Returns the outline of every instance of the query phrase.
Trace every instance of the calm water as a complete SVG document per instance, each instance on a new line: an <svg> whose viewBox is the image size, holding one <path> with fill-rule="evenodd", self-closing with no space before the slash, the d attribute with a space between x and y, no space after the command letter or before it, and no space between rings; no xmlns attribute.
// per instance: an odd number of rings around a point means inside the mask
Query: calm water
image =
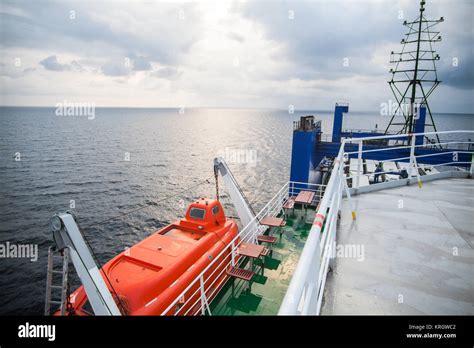
<svg viewBox="0 0 474 348"><path fill-rule="evenodd" d="M323 121L323 131L329 134L332 128L332 112L298 111L291 115L284 111L237 109L191 109L182 114L175 109L97 109L95 119L90 121L85 117L57 117L52 108L0 108L0 243L38 244L39 258L36 263L26 259L0 259L0 314L43 314L47 248L52 244L49 220L53 213L68 210L74 210L82 226L93 225L83 230L101 264L128 246L132 245L165 224L183 215L188 202L199 196L213 196L215 192L213 180L192 190L139 212L94 227L95 223L134 208L145 202L153 202L176 193L213 175L212 160L216 155L237 150L244 151L251 159L250 163L230 163L231 168L252 204L258 209L263 206L289 177L292 124L300 115L314 114ZM474 129L474 115L456 115L438 114L436 118L438 128L443 130ZM351 113L345 123L345 127L372 128L377 124L380 130L386 123L387 118L365 113ZM228 213L233 214L228 197L223 197ZM15 160L15 153L20 153L20 161ZM76 206L70 209L71 199ZM73 285L77 286L77 279L73 278ZM125 161L127 152L131 161Z"/></svg>

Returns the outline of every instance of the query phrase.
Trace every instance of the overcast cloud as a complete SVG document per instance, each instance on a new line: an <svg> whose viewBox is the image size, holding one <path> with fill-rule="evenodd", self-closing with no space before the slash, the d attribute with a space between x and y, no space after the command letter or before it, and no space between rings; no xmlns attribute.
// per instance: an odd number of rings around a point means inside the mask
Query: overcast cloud
<svg viewBox="0 0 474 348"><path fill-rule="evenodd" d="M2 105L29 105L52 106L63 100L94 103L100 106L172 107L181 106L217 107L221 106L286 108L291 104L297 109L331 109L336 101L349 101L353 110L378 110L380 103L392 98L388 84L390 52L400 50L400 41L406 30L402 23L416 18L419 2L414 0L273 2L267 1L231 2L221 1L170 2L148 1L130 3L122 1L2 1L0 9L1 41L0 72ZM432 97L432 110L440 112L474 112L474 88L473 27L474 1L427 0L426 16L436 19L442 16L446 19L439 27L443 40L434 47L442 57L438 64L439 77L443 82Z"/></svg>

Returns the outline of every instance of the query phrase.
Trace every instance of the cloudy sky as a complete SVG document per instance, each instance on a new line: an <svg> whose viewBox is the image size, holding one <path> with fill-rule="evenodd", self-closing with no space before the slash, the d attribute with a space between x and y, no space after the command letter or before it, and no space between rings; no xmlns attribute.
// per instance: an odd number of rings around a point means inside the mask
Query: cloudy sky
<svg viewBox="0 0 474 348"><path fill-rule="evenodd" d="M1 105L53 106L61 101L94 103L98 106L165 107L233 107L286 108L292 104L297 109L331 109L336 101L349 101L353 110L379 109L381 103L392 98L388 84L390 52L401 49L400 40L406 31L402 21L415 19L419 3L413 0L357 1L205 1L178 2L146 1L11 1L1 0L1 46L0 65ZM441 58L438 65L439 78L444 82L433 95L432 109L439 112L474 112L474 30L473 25L474 1L427 0L426 16L437 20L441 15L446 19L440 26L442 41L434 45Z"/></svg>

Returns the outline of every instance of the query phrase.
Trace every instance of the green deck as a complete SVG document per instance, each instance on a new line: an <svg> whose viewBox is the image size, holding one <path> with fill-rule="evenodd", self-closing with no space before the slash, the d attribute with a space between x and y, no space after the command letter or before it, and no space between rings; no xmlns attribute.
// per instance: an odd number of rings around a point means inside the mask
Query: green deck
<svg viewBox="0 0 474 348"><path fill-rule="evenodd" d="M248 282L231 278L210 305L212 315L276 315L279 309L297 264L311 226L308 222L313 221L315 213L313 208L309 207L304 221L304 211L296 208L292 217L286 218L286 226L281 228L282 232L281 239L277 228L272 230L272 235L280 239L272 246L273 253L266 257L262 274L262 261L256 260L254 266L256 273L252 279L250 292ZM249 264L239 266L248 269Z"/></svg>

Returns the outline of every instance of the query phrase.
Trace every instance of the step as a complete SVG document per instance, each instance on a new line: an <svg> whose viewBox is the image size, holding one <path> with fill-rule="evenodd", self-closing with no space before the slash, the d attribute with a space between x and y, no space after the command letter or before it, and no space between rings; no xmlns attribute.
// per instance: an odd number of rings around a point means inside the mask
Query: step
<svg viewBox="0 0 474 348"><path fill-rule="evenodd" d="M256 237L258 242L263 242L272 244L276 242L277 240L277 238L272 236L264 235L260 235Z"/></svg>
<svg viewBox="0 0 474 348"><path fill-rule="evenodd" d="M245 269L243 269L235 267L231 267L227 270L227 274L234 277L247 281L250 281L255 274L255 272Z"/></svg>

